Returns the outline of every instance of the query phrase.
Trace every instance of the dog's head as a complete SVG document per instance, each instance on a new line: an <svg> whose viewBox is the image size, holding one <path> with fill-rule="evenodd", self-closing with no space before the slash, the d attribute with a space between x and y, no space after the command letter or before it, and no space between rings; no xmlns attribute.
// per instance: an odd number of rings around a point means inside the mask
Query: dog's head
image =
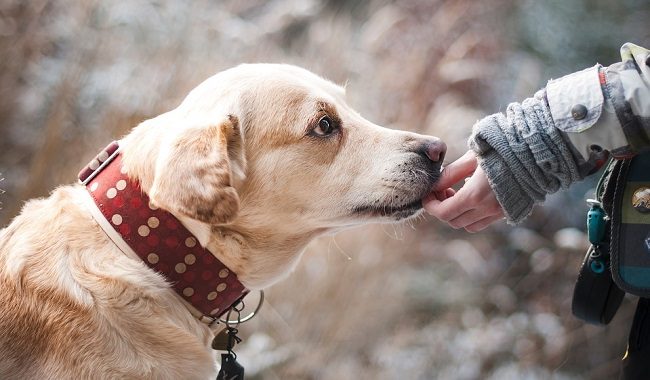
<svg viewBox="0 0 650 380"><path fill-rule="evenodd" d="M177 109L140 124L125 140L124 162L130 175L137 178L154 203L178 216L209 226L210 237L203 239L215 242L229 236L234 238L236 247L222 242L218 246L232 250L238 247L239 258L249 266L260 260L268 266L270 262L287 265L293 262L304 245L317 234L361 223L401 220L417 214L421 209L421 200L430 190L437 179L446 147L437 138L383 128L366 120L346 104L344 89L306 70L286 65L255 64L242 65L215 75L194 89ZM257 257L275 255L282 258ZM232 268L238 273L245 269Z"/></svg>

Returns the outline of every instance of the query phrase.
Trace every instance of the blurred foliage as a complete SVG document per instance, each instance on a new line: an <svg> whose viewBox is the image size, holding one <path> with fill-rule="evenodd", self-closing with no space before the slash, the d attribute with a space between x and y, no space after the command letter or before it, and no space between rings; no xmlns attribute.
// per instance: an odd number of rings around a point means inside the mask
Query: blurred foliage
<svg viewBox="0 0 650 380"><path fill-rule="evenodd" d="M527 0L518 9L518 16L515 21L516 27L521 33L518 37L517 46L530 52L544 62L550 63L544 71L544 77L559 76L575 71L577 67L588 67L597 62L607 65L621 60L617 48L626 42L645 43L650 40L650 29L647 22L650 17L650 8L646 0L626 0L615 2L604 0L575 0L571 1L553 0L543 2Z"/></svg>
<svg viewBox="0 0 650 380"><path fill-rule="evenodd" d="M0 172L4 176L0 225L6 225L28 198L46 195L54 186L73 182L78 168L110 140L119 137L139 122L174 107L190 89L215 72L243 62L286 62L303 66L347 86L350 104L371 120L390 127L413 130L442 137L450 145L449 160L461 154L473 122L487 114L504 110L507 104L529 96L551 79L599 63L608 64L618 60L618 48L626 40L650 47L650 4L644 0L457 1L317 0L136 1L106 2L95 0L5 0L0 5ZM294 274L271 289L262 315L246 327L240 355L253 379L306 378L330 379L353 378L527 379L612 378L617 373L634 305L628 298L610 327L586 326L570 315L571 290L585 248L583 196L593 185L593 179L552 197L521 227L498 226L476 236L448 229L429 217L398 226L371 226L314 241Z"/></svg>

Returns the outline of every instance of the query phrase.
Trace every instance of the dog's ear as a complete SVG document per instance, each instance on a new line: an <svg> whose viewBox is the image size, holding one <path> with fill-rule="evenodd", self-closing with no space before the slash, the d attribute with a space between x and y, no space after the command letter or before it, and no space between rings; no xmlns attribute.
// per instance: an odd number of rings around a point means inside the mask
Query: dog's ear
<svg viewBox="0 0 650 380"><path fill-rule="evenodd" d="M152 185L149 195L154 204L167 210L210 224L227 224L236 217L239 210L239 197L233 185L235 179L243 180L246 165L243 146L243 139L238 120L235 116L229 115L220 122L196 127L183 128L169 140L167 145L160 149Z"/></svg>

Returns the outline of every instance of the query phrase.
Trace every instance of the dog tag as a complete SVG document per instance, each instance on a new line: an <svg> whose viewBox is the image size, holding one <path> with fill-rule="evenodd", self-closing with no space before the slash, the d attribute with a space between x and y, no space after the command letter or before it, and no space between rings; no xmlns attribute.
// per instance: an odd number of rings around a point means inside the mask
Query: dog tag
<svg viewBox="0 0 650 380"><path fill-rule="evenodd" d="M227 354L222 354L222 359L221 368L217 376L217 380L244 380L244 368L236 361L236 357L229 353L225 353Z"/></svg>
<svg viewBox="0 0 650 380"><path fill-rule="evenodd" d="M213 339L211 346L214 350L222 351L226 351L230 348L228 348L229 340L229 336L228 329L224 329L218 333Z"/></svg>
<svg viewBox="0 0 650 380"><path fill-rule="evenodd" d="M236 344L240 343L243 340L237 336L238 332L236 328L231 327L227 327L214 337L211 345L213 349L223 351L232 351L232 350Z"/></svg>

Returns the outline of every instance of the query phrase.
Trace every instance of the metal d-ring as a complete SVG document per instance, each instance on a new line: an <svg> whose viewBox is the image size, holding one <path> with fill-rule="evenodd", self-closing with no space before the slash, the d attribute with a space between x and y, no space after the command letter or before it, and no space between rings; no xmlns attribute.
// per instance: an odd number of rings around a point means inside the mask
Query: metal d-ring
<svg viewBox="0 0 650 380"><path fill-rule="evenodd" d="M228 319L230 315L230 310L226 315L225 319L222 318L218 320L228 326L231 325L235 325L246 322L253 318L257 314L261 308L264 300L264 293L261 289L259 292L260 296L258 304L255 309L251 313L244 317L233 320Z"/></svg>

